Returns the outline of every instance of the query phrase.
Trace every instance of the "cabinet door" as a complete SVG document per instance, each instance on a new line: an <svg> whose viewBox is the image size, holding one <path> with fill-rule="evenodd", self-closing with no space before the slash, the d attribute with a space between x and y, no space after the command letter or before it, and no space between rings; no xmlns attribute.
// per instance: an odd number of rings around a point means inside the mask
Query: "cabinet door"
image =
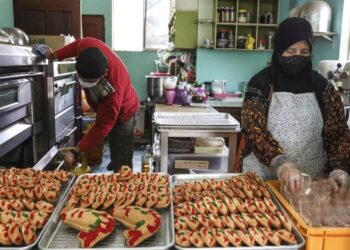
<svg viewBox="0 0 350 250"><path fill-rule="evenodd" d="M83 37L93 37L105 42L105 35L104 16L102 15L82 15L83 35Z"/></svg>
<svg viewBox="0 0 350 250"><path fill-rule="evenodd" d="M14 0L14 20L15 26L23 30L28 34L39 35L47 35L72 34L77 38L81 38L81 4L80 0L59 0L61 1L53 0Z"/></svg>
<svg viewBox="0 0 350 250"><path fill-rule="evenodd" d="M197 11L176 11L175 32L175 47L178 48L196 48L197 42L197 26L196 22L197 18Z"/></svg>

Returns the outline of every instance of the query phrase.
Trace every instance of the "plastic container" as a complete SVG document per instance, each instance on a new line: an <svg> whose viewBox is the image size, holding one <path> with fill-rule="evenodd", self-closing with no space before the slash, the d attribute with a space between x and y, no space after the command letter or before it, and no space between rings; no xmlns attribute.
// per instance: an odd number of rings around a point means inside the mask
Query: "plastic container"
<svg viewBox="0 0 350 250"><path fill-rule="evenodd" d="M174 101L174 99L176 91L175 89L165 89L166 103L168 105L173 105Z"/></svg>
<svg viewBox="0 0 350 250"><path fill-rule="evenodd" d="M250 21L250 13L245 9L239 9L238 12L238 18L237 18L239 23L249 23Z"/></svg>
<svg viewBox="0 0 350 250"><path fill-rule="evenodd" d="M350 245L350 228L321 227L312 227L307 225L300 216L281 194L278 190L280 189L280 185L279 181L268 181L266 182L276 197L287 211L294 223L305 239L306 241L305 250L348 250Z"/></svg>
<svg viewBox="0 0 350 250"><path fill-rule="evenodd" d="M225 146L222 154L168 154L168 170L169 174L184 173L190 173L190 169L195 170L200 170L195 167L187 169L184 172L184 169L175 169L175 160L194 161L204 161L208 162L208 168L206 169L199 169L207 173L217 173L218 171L223 172L227 172L228 160L228 148Z"/></svg>

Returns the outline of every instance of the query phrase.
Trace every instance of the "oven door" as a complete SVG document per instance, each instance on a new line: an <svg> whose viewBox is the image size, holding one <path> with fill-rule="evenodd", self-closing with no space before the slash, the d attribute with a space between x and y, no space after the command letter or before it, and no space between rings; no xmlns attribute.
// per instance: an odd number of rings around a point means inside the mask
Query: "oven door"
<svg viewBox="0 0 350 250"><path fill-rule="evenodd" d="M32 99L31 86L31 80L24 78L26 79L18 79L14 80L0 81L0 129L4 128L13 123L27 116L29 112L28 104L30 104Z"/></svg>
<svg viewBox="0 0 350 250"><path fill-rule="evenodd" d="M56 115L74 104L74 86L76 82L74 78L75 77L72 77L67 79L67 78L55 80L54 83L54 95L55 115Z"/></svg>

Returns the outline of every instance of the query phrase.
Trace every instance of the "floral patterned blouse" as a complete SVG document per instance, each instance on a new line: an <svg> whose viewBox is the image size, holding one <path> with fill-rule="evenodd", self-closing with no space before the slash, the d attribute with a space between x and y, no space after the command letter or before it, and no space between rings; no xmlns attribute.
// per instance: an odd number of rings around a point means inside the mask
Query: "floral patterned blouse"
<svg viewBox="0 0 350 250"><path fill-rule="evenodd" d="M267 120L269 104L273 88L269 84L269 80L266 75L257 81L253 81L254 78L249 82L243 103L242 114L242 134L245 142L244 147L241 153L240 162L238 171L242 171L242 164L243 158L253 152L260 162L268 166L270 165L272 159L278 155L284 153L284 149L279 144L272 136L267 127ZM323 116L324 124L322 135L325 149L327 153L328 160L323 170L328 173L335 169L340 169L350 172L350 131L345 118L344 107L340 93L336 90L332 84L316 72L313 72L313 82L316 82L314 89L317 99L319 105ZM260 77L258 73L255 77Z"/></svg>

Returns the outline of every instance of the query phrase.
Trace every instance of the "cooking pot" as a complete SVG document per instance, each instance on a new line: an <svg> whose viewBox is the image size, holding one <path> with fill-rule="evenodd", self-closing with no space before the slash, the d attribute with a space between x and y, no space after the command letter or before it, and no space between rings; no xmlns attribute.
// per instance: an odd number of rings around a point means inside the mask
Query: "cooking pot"
<svg viewBox="0 0 350 250"><path fill-rule="evenodd" d="M29 39L25 32L18 28L12 27L5 27L1 29L3 30L8 34L10 39L10 43L16 45L28 45L29 41Z"/></svg>
<svg viewBox="0 0 350 250"><path fill-rule="evenodd" d="M289 17L300 17L304 18L309 21L312 27L314 32L331 32L331 27L332 11L330 5L324 1L315 0L306 3L300 6L298 6L292 9L289 13Z"/></svg>
<svg viewBox="0 0 350 250"><path fill-rule="evenodd" d="M149 75L151 76L146 76L147 80L147 92L148 96L152 101L157 102L164 102L165 100L165 96L164 91L166 88L173 89L176 87L177 80L177 76L165 75Z"/></svg>

